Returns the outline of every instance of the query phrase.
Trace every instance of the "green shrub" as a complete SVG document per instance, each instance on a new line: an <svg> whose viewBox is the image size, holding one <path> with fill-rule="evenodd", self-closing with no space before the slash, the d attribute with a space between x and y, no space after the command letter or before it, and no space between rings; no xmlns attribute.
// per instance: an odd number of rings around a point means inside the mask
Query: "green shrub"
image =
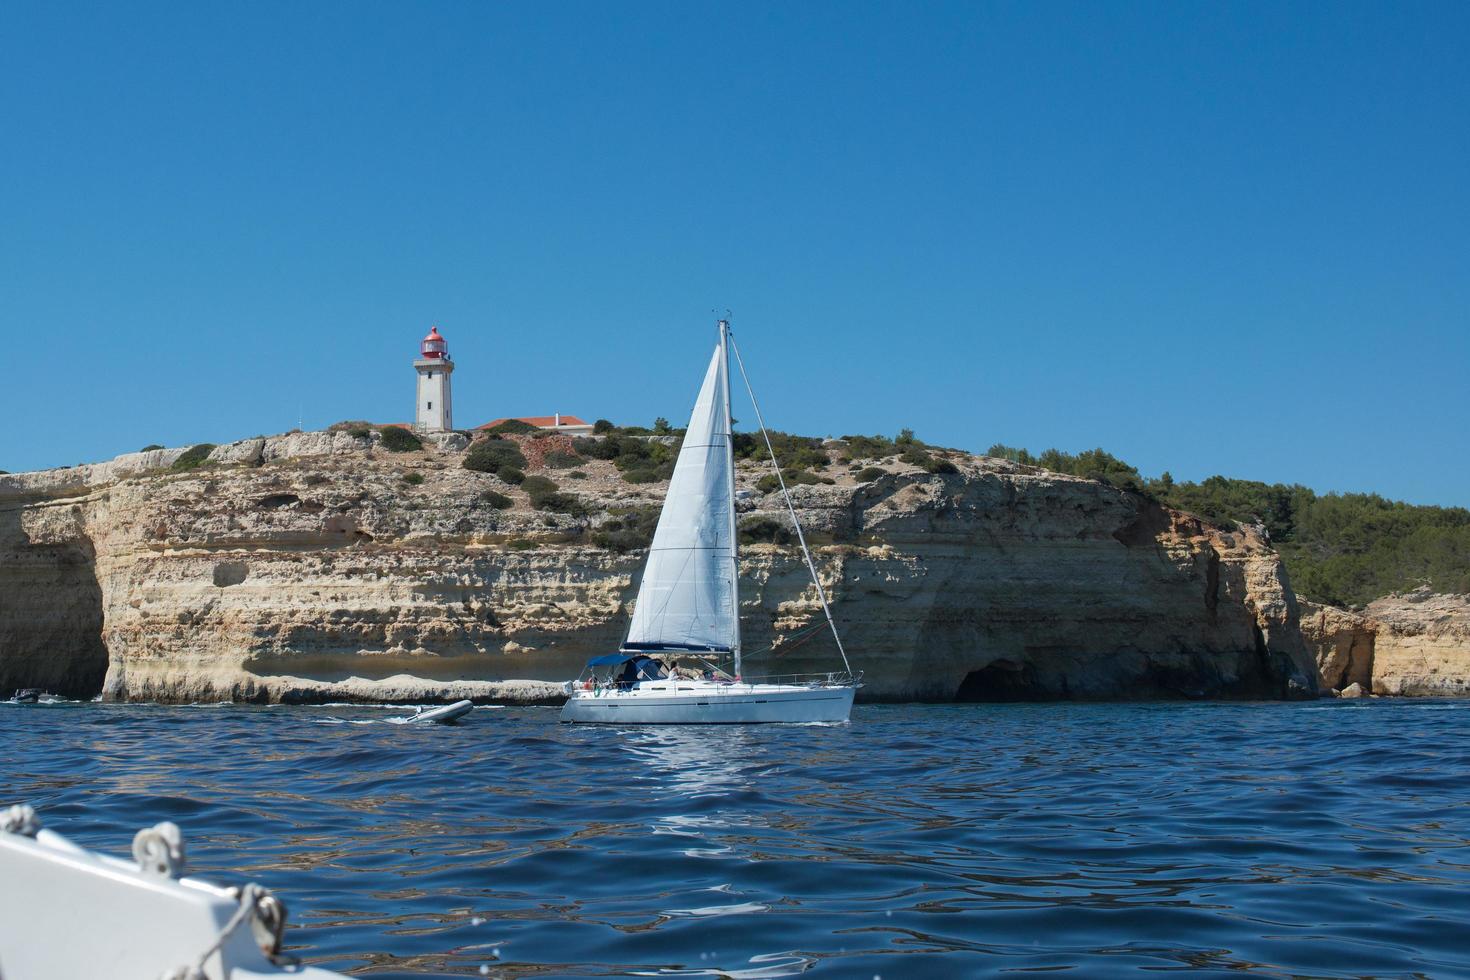
<svg viewBox="0 0 1470 980"><path fill-rule="evenodd" d="M422 441L415 433L401 426L384 426L379 430L381 435L381 445L386 449L393 452L404 452L422 449Z"/></svg>
<svg viewBox="0 0 1470 980"><path fill-rule="evenodd" d="M143 447L139 452L147 452L165 449L162 445L156 444L150 444Z"/></svg>
<svg viewBox="0 0 1470 980"><path fill-rule="evenodd" d="M620 446L618 440L612 437L598 439L594 438L574 438L573 443L573 451L585 457L604 460L613 460L620 454Z"/></svg>
<svg viewBox="0 0 1470 980"><path fill-rule="evenodd" d="M615 442L616 453L612 458L614 466L622 473L625 480L631 483L644 483L670 479L682 440L674 446L628 436L608 437L604 442ZM599 452L606 453L608 449L599 447Z"/></svg>
<svg viewBox="0 0 1470 980"><path fill-rule="evenodd" d="M614 431L615 427L609 420L603 419L599 419L594 422L593 429L594 433L600 435L610 433Z"/></svg>
<svg viewBox="0 0 1470 980"><path fill-rule="evenodd" d="M527 478L522 470L512 466L504 466L495 473L497 477L509 484L516 485L520 484Z"/></svg>
<svg viewBox="0 0 1470 980"><path fill-rule="evenodd" d="M541 431L538 427L516 419L508 419L482 431L491 434L508 434L515 435L534 434Z"/></svg>
<svg viewBox="0 0 1470 980"><path fill-rule="evenodd" d="M951 461L947 459L935 457L931 457L931 459L924 464L924 469L931 474L957 474L959 471L958 467Z"/></svg>
<svg viewBox="0 0 1470 980"><path fill-rule="evenodd" d="M535 475L525 477L521 483L521 489L531 497L534 503L536 496L556 492L560 487L552 480L544 476Z"/></svg>
<svg viewBox="0 0 1470 980"><path fill-rule="evenodd" d="M872 466L861 469L856 475L856 479L861 482L871 482L887 475L887 471L881 468Z"/></svg>
<svg viewBox="0 0 1470 980"><path fill-rule="evenodd" d="M513 539L507 542L507 547L516 551L522 551L531 549L535 547L534 543L528 540L521 538Z"/></svg>
<svg viewBox="0 0 1470 980"><path fill-rule="evenodd" d="M344 420L332 424L328 426L326 431L333 432L360 430L371 430L373 426L371 422L364 420Z"/></svg>
<svg viewBox="0 0 1470 980"><path fill-rule="evenodd" d="M560 492L557 484L545 476L527 476L521 483L521 489L527 493L533 506L538 510L567 514L574 516L584 516L587 512L585 505L574 495Z"/></svg>
<svg viewBox="0 0 1470 980"><path fill-rule="evenodd" d="M644 468L650 468L668 456L668 447L645 439L631 436L618 436L616 440L616 452L612 459L615 466L621 470Z"/></svg>
<svg viewBox="0 0 1470 980"><path fill-rule="evenodd" d="M753 515L742 520L737 528L740 544L768 543L787 545L797 543L797 538L792 528L783 522L769 517Z"/></svg>
<svg viewBox="0 0 1470 980"><path fill-rule="evenodd" d="M584 461L579 455L561 450L551 450L544 455L544 463L547 467L555 469L568 469L578 465Z"/></svg>
<svg viewBox="0 0 1470 980"><path fill-rule="evenodd" d="M819 438L798 436L776 431L768 432L779 465L784 469L825 468L830 460L827 452ZM734 455L739 459L770 460L770 454L763 439L758 434L736 433L733 440Z"/></svg>
<svg viewBox="0 0 1470 980"><path fill-rule="evenodd" d="M508 440L498 439L486 439L474 443L466 454L462 462L463 467L477 472L498 473L508 467L524 467L527 461L515 443Z"/></svg>
<svg viewBox="0 0 1470 980"><path fill-rule="evenodd" d="M647 548L651 542L657 525L660 508L651 506L637 509L615 516L591 533L591 541L595 546L619 553L625 553Z"/></svg>
<svg viewBox="0 0 1470 980"><path fill-rule="evenodd" d="M485 490L479 496L480 501L484 503L491 508L497 510L503 510L511 508L513 504L512 498L493 490Z"/></svg>
<svg viewBox="0 0 1470 980"><path fill-rule="evenodd" d="M669 434L672 430L670 424L666 418L659 417L654 420L653 431L657 434Z"/></svg>
<svg viewBox="0 0 1470 980"><path fill-rule="evenodd" d="M353 428L346 430L351 437L362 439L369 439L372 431L366 427L359 428Z"/></svg>
<svg viewBox="0 0 1470 980"><path fill-rule="evenodd" d="M587 515L587 508L578 497L572 494L559 492L552 492L532 497L532 504L538 510L565 514L576 517L581 517Z"/></svg>
<svg viewBox="0 0 1470 980"><path fill-rule="evenodd" d="M900 455L900 461L925 468L934 458L921 446L909 444Z"/></svg>
<svg viewBox="0 0 1470 980"><path fill-rule="evenodd" d="M878 459L893 455L898 451L892 439L882 436L847 435L841 438L847 443L845 458L853 460Z"/></svg>
<svg viewBox="0 0 1470 980"><path fill-rule="evenodd" d="M404 483L414 486L421 486L425 481L423 474L418 472L411 472L404 475L402 479Z"/></svg>
<svg viewBox="0 0 1470 980"><path fill-rule="evenodd" d="M573 470L567 474L568 478L574 479L583 480L588 478L588 474L581 470Z"/></svg>
<svg viewBox="0 0 1470 980"><path fill-rule="evenodd" d="M207 462L209 454L215 448L215 444L198 444L185 451L171 466L172 471L186 471L198 468Z"/></svg>
<svg viewBox="0 0 1470 980"><path fill-rule="evenodd" d="M835 484L834 480L814 474L806 470L783 468L781 475L787 487L821 484ZM780 483L775 474L767 474L757 481L756 488L764 494L779 489Z"/></svg>

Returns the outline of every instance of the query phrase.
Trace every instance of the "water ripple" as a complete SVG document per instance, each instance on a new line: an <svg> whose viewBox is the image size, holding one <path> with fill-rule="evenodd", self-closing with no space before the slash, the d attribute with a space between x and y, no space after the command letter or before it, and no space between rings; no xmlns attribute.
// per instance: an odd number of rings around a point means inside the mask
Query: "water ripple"
<svg viewBox="0 0 1470 980"><path fill-rule="evenodd" d="M139 824L170 818L185 828L194 869L227 883L255 878L285 897L293 913L288 942L306 961L370 977L635 975L664 977L947 976L1062 970L1088 976L1158 970L1205 976L1470 976L1470 847L1470 702L1361 702L1352 704L859 706L850 726L628 729L559 726L553 709L480 709L454 729L391 725L402 709L342 705L321 707L45 705L0 711L0 736L11 750L0 778L0 802L31 801L50 825L91 846L121 853Z"/></svg>

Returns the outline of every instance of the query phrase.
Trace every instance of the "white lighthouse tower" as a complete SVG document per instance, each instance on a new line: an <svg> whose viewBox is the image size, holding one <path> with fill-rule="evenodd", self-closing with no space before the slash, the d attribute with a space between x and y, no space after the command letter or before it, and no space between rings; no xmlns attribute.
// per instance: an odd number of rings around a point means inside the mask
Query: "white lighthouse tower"
<svg viewBox="0 0 1470 980"><path fill-rule="evenodd" d="M417 401L415 419L415 429L426 432L438 432L452 429L451 376L454 366L447 349L447 343L434 326L422 342L420 358L413 362L417 373Z"/></svg>

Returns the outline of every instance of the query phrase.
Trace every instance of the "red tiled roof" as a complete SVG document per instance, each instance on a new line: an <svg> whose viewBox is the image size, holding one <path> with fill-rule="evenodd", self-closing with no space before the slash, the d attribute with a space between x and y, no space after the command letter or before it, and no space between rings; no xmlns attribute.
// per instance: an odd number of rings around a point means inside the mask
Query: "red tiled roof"
<svg viewBox="0 0 1470 980"><path fill-rule="evenodd" d="M541 428L550 428L557 424L557 416L519 417L512 419L498 418L475 428L482 430L488 429L507 421L517 421ZM576 416L568 414L560 414L560 425L589 425L585 421Z"/></svg>

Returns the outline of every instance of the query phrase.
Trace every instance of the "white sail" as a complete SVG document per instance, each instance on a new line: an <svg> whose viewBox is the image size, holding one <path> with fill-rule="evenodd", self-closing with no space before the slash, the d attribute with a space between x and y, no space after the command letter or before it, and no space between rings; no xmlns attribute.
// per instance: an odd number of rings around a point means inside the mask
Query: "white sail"
<svg viewBox="0 0 1470 980"><path fill-rule="evenodd" d="M650 550L625 647L629 649L683 648L729 651L738 643L733 522L729 401L723 344L714 351L688 426Z"/></svg>

